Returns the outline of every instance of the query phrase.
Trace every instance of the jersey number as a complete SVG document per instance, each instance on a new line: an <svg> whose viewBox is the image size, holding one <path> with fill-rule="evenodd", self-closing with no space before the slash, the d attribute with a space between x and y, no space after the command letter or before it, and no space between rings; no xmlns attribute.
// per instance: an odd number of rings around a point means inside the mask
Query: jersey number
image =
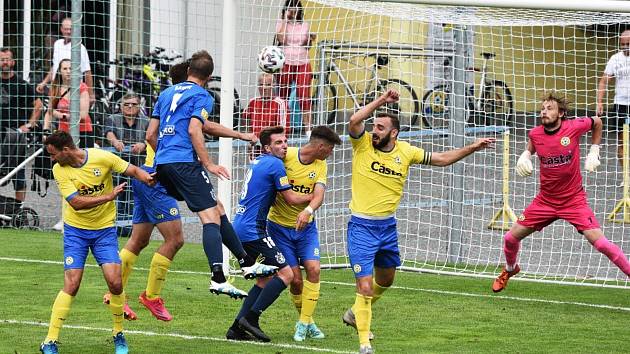
<svg viewBox="0 0 630 354"><path fill-rule="evenodd" d="M266 237L261 239L267 244L268 248L273 248L275 247L275 243L273 241L270 237Z"/></svg>
<svg viewBox="0 0 630 354"><path fill-rule="evenodd" d="M207 184L210 184L210 181L205 171L201 171L201 173Z"/></svg>
<svg viewBox="0 0 630 354"><path fill-rule="evenodd" d="M247 194L248 190L248 183L250 182L252 175L252 169L249 169L245 177L245 179L243 183L242 188L240 195L240 198L241 200L245 198Z"/></svg>

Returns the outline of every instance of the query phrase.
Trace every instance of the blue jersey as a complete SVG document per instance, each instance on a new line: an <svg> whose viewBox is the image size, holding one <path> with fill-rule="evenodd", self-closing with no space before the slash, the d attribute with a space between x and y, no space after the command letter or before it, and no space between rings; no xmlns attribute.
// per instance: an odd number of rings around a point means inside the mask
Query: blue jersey
<svg viewBox="0 0 630 354"><path fill-rule="evenodd" d="M245 178L235 216L233 225L237 234L242 242L254 241L260 238L266 237L266 228L267 216L272 203L275 199L277 191L283 191L291 188L284 165L282 160L270 154L265 154L260 156L252 162Z"/></svg>
<svg viewBox="0 0 630 354"><path fill-rule="evenodd" d="M179 162L196 162L197 158L188 131L190 119L198 119L204 122L208 117L213 108L214 100L204 88L192 82L183 82L172 86L161 93L155 106L152 116L160 119L159 134L155 161L155 165Z"/></svg>

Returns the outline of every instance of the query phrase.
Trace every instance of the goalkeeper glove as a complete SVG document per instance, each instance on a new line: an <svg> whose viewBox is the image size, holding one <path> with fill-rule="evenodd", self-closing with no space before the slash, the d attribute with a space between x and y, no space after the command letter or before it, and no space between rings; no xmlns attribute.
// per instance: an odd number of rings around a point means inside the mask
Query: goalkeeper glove
<svg viewBox="0 0 630 354"><path fill-rule="evenodd" d="M590 150L586 158L585 165L584 165L586 170L590 172L595 172L595 171L600 164L599 156L600 146L595 144L591 146Z"/></svg>
<svg viewBox="0 0 630 354"><path fill-rule="evenodd" d="M516 169L517 174L522 177L526 177L531 175L533 170L533 166L531 160L531 154L529 150L525 150L521 155L518 160L517 162Z"/></svg>

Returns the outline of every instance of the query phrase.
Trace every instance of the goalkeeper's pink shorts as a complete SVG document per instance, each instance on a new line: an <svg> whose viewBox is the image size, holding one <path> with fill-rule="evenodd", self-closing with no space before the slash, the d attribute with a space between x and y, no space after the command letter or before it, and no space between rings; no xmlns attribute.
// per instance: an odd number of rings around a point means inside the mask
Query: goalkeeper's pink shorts
<svg viewBox="0 0 630 354"><path fill-rule="evenodd" d="M565 220L574 226L580 232L588 230L601 228L594 214L587 201L584 197L580 196L571 201L560 206L553 205L546 202L537 196L519 217L517 223L523 226L539 231L556 220L561 219Z"/></svg>

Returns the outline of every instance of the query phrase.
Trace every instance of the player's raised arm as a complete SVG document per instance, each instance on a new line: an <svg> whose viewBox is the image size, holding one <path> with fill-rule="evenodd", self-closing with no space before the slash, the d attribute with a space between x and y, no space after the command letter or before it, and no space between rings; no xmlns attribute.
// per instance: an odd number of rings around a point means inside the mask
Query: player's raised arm
<svg viewBox="0 0 630 354"><path fill-rule="evenodd" d="M431 161L431 165L436 166L448 166L456 162L477 151L488 148L492 148L496 140L495 138L480 138L473 143L458 149L451 150L442 152L436 152L432 153Z"/></svg>
<svg viewBox="0 0 630 354"><path fill-rule="evenodd" d="M592 118L593 122L592 127L591 146L588 154L585 161L585 169L590 172L594 172L600 164L599 156L600 154L600 145L602 134L603 126L602 122L600 118L596 116Z"/></svg>
<svg viewBox="0 0 630 354"><path fill-rule="evenodd" d="M258 140L255 134L247 133L242 133L226 127L218 123L206 120L203 125L203 132L206 134L217 137L221 137L232 138L241 140L249 142L255 144Z"/></svg>
<svg viewBox="0 0 630 354"><path fill-rule="evenodd" d="M353 114L350 119L349 124L349 132L352 137L358 137L364 132L365 128L364 121L372 116L372 115L377 109L386 104L396 102L399 100L399 95L397 91L390 89L384 93L379 97L362 108Z"/></svg>

